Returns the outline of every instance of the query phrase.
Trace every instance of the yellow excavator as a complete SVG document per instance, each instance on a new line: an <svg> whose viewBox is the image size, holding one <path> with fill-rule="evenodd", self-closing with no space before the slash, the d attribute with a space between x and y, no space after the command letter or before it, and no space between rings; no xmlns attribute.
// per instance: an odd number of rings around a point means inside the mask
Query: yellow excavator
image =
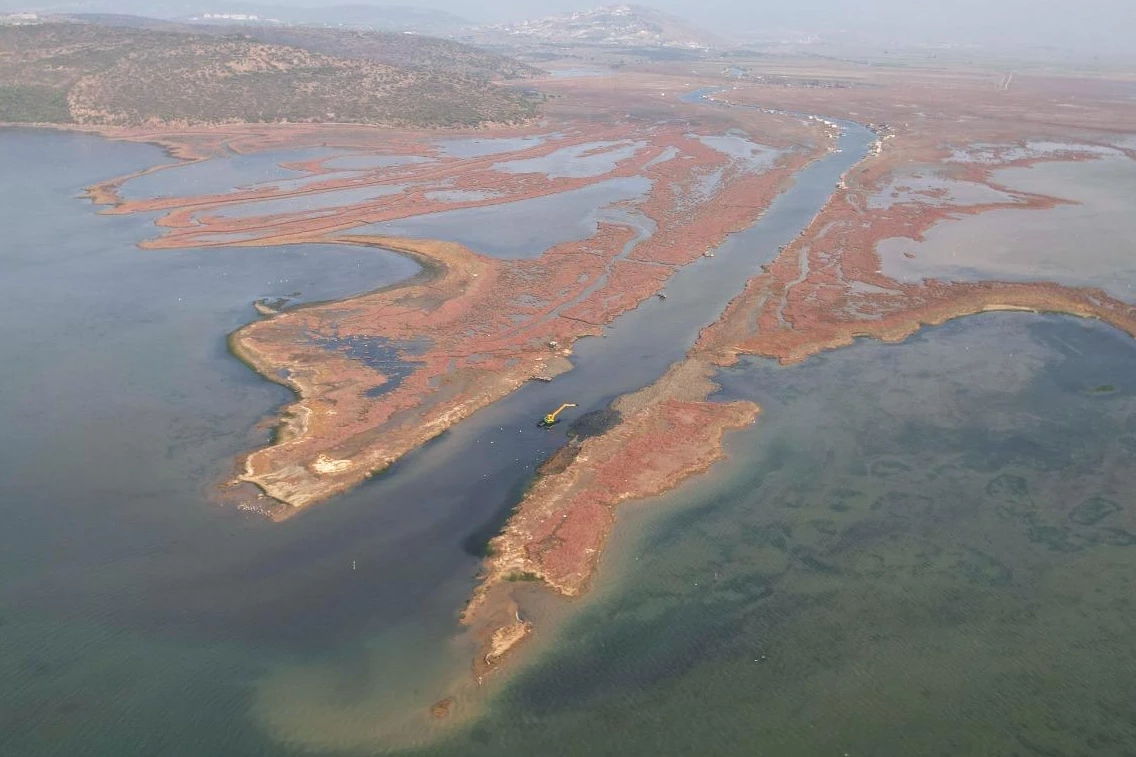
<svg viewBox="0 0 1136 757"><path fill-rule="evenodd" d="M561 405L558 409L544 416L538 423L538 427L545 428L549 428L558 423L558 416L564 409L577 407L576 403L566 403Z"/></svg>

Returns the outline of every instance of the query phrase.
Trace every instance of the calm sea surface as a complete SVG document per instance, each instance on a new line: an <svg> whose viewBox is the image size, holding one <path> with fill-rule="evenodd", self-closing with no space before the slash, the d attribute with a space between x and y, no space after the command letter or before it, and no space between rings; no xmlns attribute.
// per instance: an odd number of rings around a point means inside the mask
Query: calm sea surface
<svg viewBox="0 0 1136 757"><path fill-rule="evenodd" d="M0 756L375 754L467 667L472 651L456 634L455 615L474 582L479 549L520 494L532 466L563 437L535 432L530 421L554 399L580 399L585 409L649 380L681 351L711 307L690 296L701 288L728 299L748 271L768 258L834 182L818 169L771 216L756 258L738 243L670 285L667 302L653 302L578 350L579 369L559 382L527 388L441 437L359 490L279 525L209 504L208 488L228 473L231 457L268 438L263 421L289 394L255 376L225 352L224 335L255 317L249 304L260 297L309 300L343 296L413 274L414 265L373 250L285 248L145 252L134 244L157 233L149 217L101 216L77 196L83 185L167 160L158 149L72 134L0 130L5 237L0 252L0 630ZM765 410L757 425L730 438L731 460L657 502L626 509L594 596L547 632L553 639L485 703L483 715L446 729L412 722L410 732L442 739L422 754L1121 755L1136 752L1132 586L1136 571L1136 505L1130 502L1136 441L1136 352L1129 338L1098 324L1016 314L983 316L931 330L900 346L864 343L785 369L756 360L722 373L723 396L754 398ZM175 194L178 169L149 176L157 193Z"/></svg>

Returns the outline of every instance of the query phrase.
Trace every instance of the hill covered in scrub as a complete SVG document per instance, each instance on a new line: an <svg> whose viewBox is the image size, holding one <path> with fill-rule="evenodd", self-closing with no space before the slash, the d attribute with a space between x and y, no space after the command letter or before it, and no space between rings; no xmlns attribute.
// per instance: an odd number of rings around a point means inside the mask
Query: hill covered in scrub
<svg viewBox="0 0 1136 757"><path fill-rule="evenodd" d="M263 42L292 46L336 56L362 58L402 68L430 70L495 80L528 78L546 73L511 57L452 40L414 34L346 28L256 23L228 24L214 23L187 23L120 14L72 14L62 18L106 26L138 28L213 36L243 36Z"/></svg>
<svg viewBox="0 0 1136 757"><path fill-rule="evenodd" d="M346 122L407 127L445 127L521 121L533 115L534 106L520 94L488 83L483 77L422 66L406 68L355 55L334 55L304 47L273 43L242 35L195 34L149 29L74 23L51 23L37 25L0 27L0 121L69 123L122 126L258 122Z"/></svg>
<svg viewBox="0 0 1136 757"><path fill-rule="evenodd" d="M542 71L512 58L454 41L408 34L384 32L294 27L249 27L241 31L256 39L347 57L359 57L413 70L451 71L458 74L490 79L517 79L543 75Z"/></svg>

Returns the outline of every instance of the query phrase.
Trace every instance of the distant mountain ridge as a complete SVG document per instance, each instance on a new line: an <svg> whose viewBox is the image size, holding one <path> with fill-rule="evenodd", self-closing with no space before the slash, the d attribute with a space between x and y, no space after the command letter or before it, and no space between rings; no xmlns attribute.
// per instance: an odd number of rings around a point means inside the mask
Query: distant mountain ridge
<svg viewBox="0 0 1136 757"><path fill-rule="evenodd" d="M480 27L478 31L510 40L560 44L576 44L636 47L674 47L690 49L703 49L723 46L723 39L683 19L643 6L622 4L557 15L510 24L500 24Z"/></svg>

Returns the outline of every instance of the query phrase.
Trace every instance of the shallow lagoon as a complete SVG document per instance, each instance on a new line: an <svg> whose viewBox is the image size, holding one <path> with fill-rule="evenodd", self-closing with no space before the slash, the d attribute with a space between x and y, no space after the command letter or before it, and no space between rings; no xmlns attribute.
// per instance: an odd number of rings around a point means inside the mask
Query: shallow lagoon
<svg viewBox="0 0 1136 757"><path fill-rule="evenodd" d="M640 198L650 189L650 181L642 176L610 179L577 189L546 196L479 207L442 211L394 221L362 226L355 230L359 233L446 240L460 243L479 253L500 258L534 258L556 244L582 240L594 235L606 206Z"/></svg>
<svg viewBox="0 0 1136 757"><path fill-rule="evenodd" d="M770 170L784 151L756 143L746 138L744 134L734 133L728 133L723 135L704 135L697 137L702 143L744 165L747 170L758 173Z"/></svg>
<svg viewBox="0 0 1136 757"><path fill-rule="evenodd" d="M954 322L896 346L867 342L787 368L752 359L722 373L723 397L751 397L764 407L757 425L729 439L730 461L656 502L631 506L620 518L596 597L563 625L538 662L512 680L487 717L429 754L779 755L893 755L1126 754L1136 748L1136 726L1126 714L1135 695L1136 650L1131 642L1136 574L1136 507L1129 496L1136 478L1136 346L1130 338L1096 322L1001 313Z"/></svg>
<svg viewBox="0 0 1136 757"><path fill-rule="evenodd" d="M354 154L340 157L336 157L322 161L322 166L327 169L359 171L372 170L380 168L395 167L426 162L432 162L430 158L421 156L395 155Z"/></svg>
<svg viewBox="0 0 1136 757"><path fill-rule="evenodd" d="M993 181L1016 190L1047 195L1072 201L1047 210L998 210L941 222L926 233L923 243L901 238L885 240L878 245L884 274L902 281L917 281L923 278L970 280L1053 281L1067 285L1100 287L1126 301L1136 300L1132 287L1136 282L1136 222L1132 198L1136 196L1136 161L1118 156L1080 162L1047 162L1030 167L996 170ZM907 259L904 252L914 252L915 258Z"/></svg>
<svg viewBox="0 0 1136 757"><path fill-rule="evenodd" d="M88 183L164 161L157 147L109 142L84 134L0 130L0 160L17 171L6 172L6 242L0 249L0 383L0 412L6 431L0 441L0 677L0 753L25 755L232 754L282 754L246 718L251 683L274 661L344 629L322 605L321 574L309 563L337 538L309 522L307 531L284 529L208 504L208 489L227 473L235 454L267 440L268 428L257 424L290 393L256 376L226 352L227 332L255 318L252 300L284 298L291 303L341 297L405 278L419 270L416 264L391 252L338 245L166 251L139 251L134 243L154 234L153 216L102 216L78 195Z"/></svg>
<svg viewBox="0 0 1136 757"><path fill-rule="evenodd" d="M513 174L542 173L549 179L568 178L583 178L604 175L614 170L620 163L633 157L647 145L645 141L604 141L584 143L558 149L540 157L499 162L493 165L493 169L500 172Z"/></svg>
<svg viewBox="0 0 1136 757"><path fill-rule="evenodd" d="M539 146L555 134L547 135L533 135L521 137L483 138L471 138L467 137L435 140L433 144L437 147L439 155L446 157L465 158L476 158L524 150Z"/></svg>
<svg viewBox="0 0 1136 757"><path fill-rule="evenodd" d="M888 209L896 205L915 203L933 207L978 205L1000 203L1012 203L1017 201L1014 196L980 183L956 180L940 176L934 167L917 167L898 175L868 199L867 207L871 209Z"/></svg>
<svg viewBox="0 0 1136 757"><path fill-rule="evenodd" d="M207 211L204 215L214 215L226 218L240 218L263 217L281 214L328 211L402 193L409 187L405 184L376 184L357 187L341 188L267 200L242 202Z"/></svg>
<svg viewBox="0 0 1136 757"><path fill-rule="evenodd" d="M200 195L225 194L260 184L294 181L305 182L306 172L281 167L281 163L290 163L338 155L344 151L334 148L315 147L303 149L270 151L250 154L235 154L192 163L180 164L127 180L120 188L121 197L130 201L164 197L190 197Z"/></svg>

